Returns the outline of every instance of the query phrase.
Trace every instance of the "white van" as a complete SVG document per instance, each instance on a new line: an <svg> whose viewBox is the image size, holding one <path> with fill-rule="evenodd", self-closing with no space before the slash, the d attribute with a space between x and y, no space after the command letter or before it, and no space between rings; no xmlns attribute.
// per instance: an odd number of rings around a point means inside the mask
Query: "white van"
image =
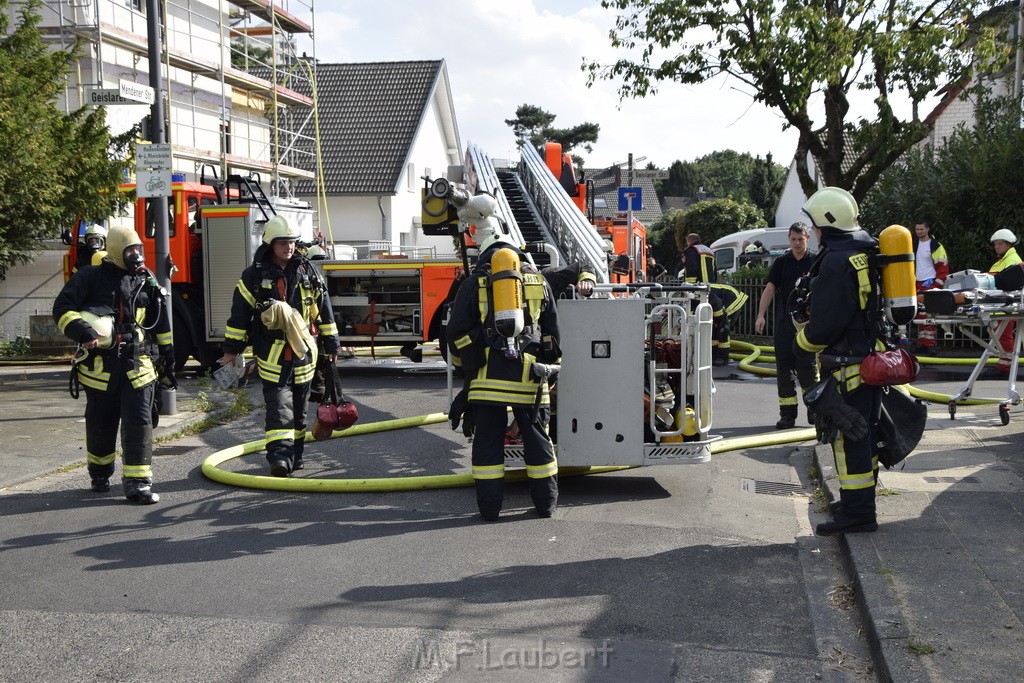
<svg viewBox="0 0 1024 683"><path fill-rule="evenodd" d="M714 252L716 261L716 271L730 273L749 262L762 262L770 265L773 260L783 254L789 247L788 233L789 227L760 228L741 231L720 238L710 245L710 249ZM768 253L755 256L743 256L743 248L759 240ZM817 249L817 240L812 229L808 247L814 253Z"/></svg>

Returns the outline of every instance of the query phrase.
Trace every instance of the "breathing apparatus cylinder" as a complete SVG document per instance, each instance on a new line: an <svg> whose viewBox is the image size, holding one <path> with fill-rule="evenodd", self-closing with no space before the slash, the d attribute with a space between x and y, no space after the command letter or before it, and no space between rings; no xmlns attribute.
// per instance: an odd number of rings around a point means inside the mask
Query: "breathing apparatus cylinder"
<svg viewBox="0 0 1024 683"><path fill-rule="evenodd" d="M515 346L515 338L524 331L523 295L522 276L520 270L520 258L514 249L501 248L494 253L491 260L491 286L492 306L495 331L506 340L505 357L514 358L518 357L518 351Z"/></svg>
<svg viewBox="0 0 1024 683"><path fill-rule="evenodd" d="M879 250L883 264L882 269L882 292L886 319L893 324L901 327L910 324L917 312L917 302L915 276L915 264L912 239L910 231L902 225L890 225L882 231L879 237Z"/></svg>

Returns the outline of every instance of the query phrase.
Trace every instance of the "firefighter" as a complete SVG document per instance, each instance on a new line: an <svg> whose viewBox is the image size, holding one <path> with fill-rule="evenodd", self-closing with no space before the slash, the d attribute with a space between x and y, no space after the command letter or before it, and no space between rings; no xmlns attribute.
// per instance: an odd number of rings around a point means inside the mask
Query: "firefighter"
<svg viewBox="0 0 1024 683"><path fill-rule="evenodd" d="M742 295L742 299L738 299L739 291L732 288L716 288L717 277L714 252L702 243L698 234L692 233L686 237L687 247L682 254L683 270L679 273L685 282L693 284L704 283L711 285L708 301L713 311L712 352L712 361L714 366L725 366L729 364L729 354L731 350L729 319L746 301L746 295ZM723 298L728 299L728 304Z"/></svg>
<svg viewBox="0 0 1024 683"><path fill-rule="evenodd" d="M302 468L307 405L318 356L318 336L327 362L334 362L340 344L327 290L314 266L295 251L299 233L283 216L276 215L265 223L260 247L256 251L253 264L243 271L234 291L231 311L225 332L224 354L219 363L228 365L250 344L256 356L266 409L265 421L266 455L272 477L284 477Z"/></svg>
<svg viewBox="0 0 1024 683"><path fill-rule="evenodd" d="M872 310L878 301L870 255L877 247L877 241L859 227L857 202L847 191L834 187L825 187L810 197L801 210L811 219L821 250L810 270L809 320L796 334L794 347L797 373L803 387L813 382L816 354L820 353L823 379L804 393L805 403L816 411L823 442L831 443L840 485L840 503L833 520L819 524L815 532L820 535L873 531L877 529L875 496L878 456L872 424L880 408L881 388L860 383L858 356L862 357L874 347L876 336L876 319Z"/></svg>
<svg viewBox="0 0 1024 683"><path fill-rule="evenodd" d="M994 232L990 238L990 242L998 258L996 262L989 268L988 273L998 274L1006 269L1021 263L1022 261L1014 246L1017 242L1017 237L1011 230L1004 228ZM1009 377L1012 357L1014 350L1016 323L1010 322L996 341L1003 352L999 357L993 373L988 368L984 374L984 378L1005 379ZM990 330L994 333L998 327L998 323L991 323Z"/></svg>
<svg viewBox="0 0 1024 683"><path fill-rule="evenodd" d="M915 258L916 290L918 294L930 290L943 288L949 273L948 257L944 246L936 239L930 235L931 225L929 221L922 219L915 224L913 242ZM937 347L936 325L918 324L918 340L913 352L919 355L937 355ZM918 321L929 317L922 310L917 316Z"/></svg>
<svg viewBox="0 0 1024 683"><path fill-rule="evenodd" d="M115 469L115 446L119 424L122 431L123 486L126 498L134 503L153 504L160 500L152 490L152 408L158 371L149 355L146 333L154 334L159 350L161 374L174 372L174 352L163 292L145 267L142 243L135 231L124 226L110 229L106 244L108 254L99 266L84 266L70 278L56 299L53 308L53 317L62 333L81 347L73 366L73 386L84 386L86 393L86 431L87 465L93 491L109 492L109 480Z"/></svg>
<svg viewBox="0 0 1024 683"><path fill-rule="evenodd" d="M790 226L788 234L790 248L772 263L767 278L767 282L760 298L754 332L761 334L765 331L767 309L774 299L774 347L776 359L776 378L780 417L775 429L787 429L795 427L798 412L793 345L796 329L788 308L791 296L798 280L807 274L815 256L808 248L810 229L802 222L796 222ZM805 377L805 383L800 385L804 392L818 381L816 374ZM813 410L808 409L808 423L814 424Z"/></svg>
<svg viewBox="0 0 1024 683"><path fill-rule="evenodd" d="M523 440L524 456L532 501L539 517L551 517L557 505L557 463L548 433L550 401L546 379L531 372L537 362L550 363L558 361L558 320L551 289L541 274L526 266L517 273L506 271L493 273L492 262L499 253L508 249L522 260L525 254L495 231L481 242L480 256L475 269L463 282L456 295L446 333L448 349L453 361L461 364L468 385L453 404L450 414L455 428L460 420L467 421L463 433L475 433L472 448L472 469L479 511L484 521L497 521L503 504L504 441L507 425L507 408L511 407L513 416ZM514 338L503 337L495 323L495 312L500 306L499 321L518 312L506 308L495 289L521 277L522 297L512 305L522 309L521 330ZM479 222L496 221L492 218L484 218ZM483 233L478 223L477 234Z"/></svg>
<svg viewBox="0 0 1024 683"><path fill-rule="evenodd" d="M84 242L80 242L78 246L75 263L72 273L87 265L99 265L107 254L105 250L108 229L100 223L91 223L84 235Z"/></svg>

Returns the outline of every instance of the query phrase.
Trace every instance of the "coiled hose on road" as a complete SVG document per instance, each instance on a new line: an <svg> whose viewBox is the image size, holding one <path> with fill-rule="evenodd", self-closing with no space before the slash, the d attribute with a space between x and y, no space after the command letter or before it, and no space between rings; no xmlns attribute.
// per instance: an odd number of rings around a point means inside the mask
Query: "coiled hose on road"
<svg viewBox="0 0 1024 683"><path fill-rule="evenodd" d="M207 478L224 484L248 488L296 492L376 492L422 490L473 486L473 480L469 473L381 478L330 479L326 478L283 478L226 471L219 467L227 461L265 450L266 440L256 440L221 450L208 456L202 464L202 472ZM803 428L721 440L711 444L712 455L736 450L779 445L816 439L814 428ZM447 421L448 417L444 412L357 425L333 434L331 438L341 438L434 424ZM739 367L745 371L764 376L775 376L775 369L753 364L775 359L761 351L773 351L773 347L762 347L734 340L732 347L747 350L748 354L732 354L733 358L740 360ZM616 467L564 467L559 469L559 477L603 473L631 469L636 466ZM947 404L951 396L923 390L907 385L911 395L926 401ZM926 359L930 363L967 365L977 363L976 359L943 359ZM970 398L957 401L959 405L999 404L999 399ZM507 481L525 480L525 470L513 470L506 473ZM307 432L305 441L313 441L312 434Z"/></svg>

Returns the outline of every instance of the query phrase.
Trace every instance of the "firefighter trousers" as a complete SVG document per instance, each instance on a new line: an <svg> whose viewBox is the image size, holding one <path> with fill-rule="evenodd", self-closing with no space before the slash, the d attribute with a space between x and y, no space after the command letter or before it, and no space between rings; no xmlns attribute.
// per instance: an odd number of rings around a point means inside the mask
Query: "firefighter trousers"
<svg viewBox="0 0 1024 683"><path fill-rule="evenodd" d="M794 340L796 336L796 330L791 319L788 315L779 315L774 319L774 349L776 361L776 375L777 391L780 409L780 415L784 418L796 419L798 415L798 407L800 403L796 389L798 381L798 375L796 369L796 356L794 352ZM801 385L802 393L806 391L818 381L817 370L815 365L812 372L808 372Z"/></svg>
<svg viewBox="0 0 1024 683"><path fill-rule="evenodd" d="M281 385L262 380L264 398L266 411L265 422L266 456L269 463L283 462L290 471L300 469L302 464L306 426L307 405L311 387L311 382Z"/></svg>
<svg viewBox="0 0 1024 683"><path fill-rule="evenodd" d="M90 477L94 479L108 479L114 474L116 443L119 427L121 434L123 477L143 479L152 483L152 454L153 442L152 409L155 387L154 381L135 389L123 371L112 371L105 392L85 386L86 398L85 424L86 428L87 466Z"/></svg>
<svg viewBox="0 0 1024 683"><path fill-rule="evenodd" d="M503 501L504 466L504 441L507 423L507 410L505 406L489 404L474 404L475 432L472 448L472 472L475 483L478 508L485 519L496 517L501 509ZM524 456L532 501L539 515L547 517L552 515L557 505L558 488L557 483L557 464L552 443L546 429L551 414L547 407L541 407L538 412L538 426L533 420L534 410L533 406L513 406L512 411L523 440Z"/></svg>
<svg viewBox="0 0 1024 683"><path fill-rule="evenodd" d="M864 417L868 425L867 435L857 440L848 439L841 431L836 433L832 443L836 470L840 485L840 497L844 516L856 519L876 521L875 494L878 466L878 458L875 444L878 439L876 423L880 409L881 391L879 387L861 385L843 396L844 401Z"/></svg>

